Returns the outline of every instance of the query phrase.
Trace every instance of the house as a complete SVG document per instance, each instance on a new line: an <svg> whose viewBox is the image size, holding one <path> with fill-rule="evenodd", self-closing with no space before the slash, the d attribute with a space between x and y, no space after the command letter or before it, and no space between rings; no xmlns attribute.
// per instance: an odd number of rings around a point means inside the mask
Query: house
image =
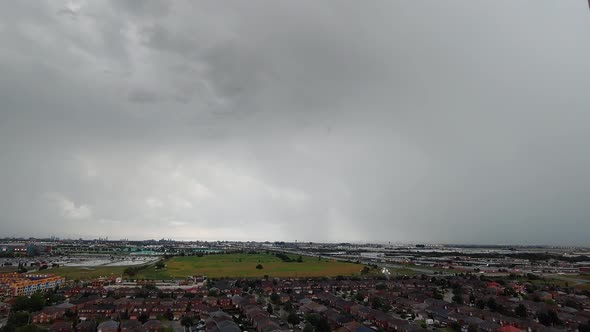
<svg viewBox="0 0 590 332"><path fill-rule="evenodd" d="M205 300L206 304L210 305L211 306L216 306L218 303L218 298L213 296L208 296Z"/></svg>
<svg viewBox="0 0 590 332"><path fill-rule="evenodd" d="M174 305L175 303L175 301L171 299L167 299L165 300L161 300L159 304L159 305L167 307L170 307Z"/></svg>
<svg viewBox="0 0 590 332"><path fill-rule="evenodd" d="M123 332L130 332L140 330L140 329L143 330L142 327L142 323L137 320L129 320L121 323L121 327L120 331Z"/></svg>
<svg viewBox="0 0 590 332"><path fill-rule="evenodd" d="M326 310L322 315L326 318L332 329L336 329L337 327L341 326L350 321L347 317L341 314L337 311L333 309L329 308L331 309Z"/></svg>
<svg viewBox="0 0 590 332"><path fill-rule="evenodd" d="M327 310L328 308L324 305L322 305L316 302L310 302L310 303L300 306L299 310L303 313L321 313Z"/></svg>
<svg viewBox="0 0 590 332"><path fill-rule="evenodd" d="M553 298L553 294L544 291L540 291L535 294L537 296L542 300L540 301L545 301L552 300Z"/></svg>
<svg viewBox="0 0 590 332"><path fill-rule="evenodd" d="M8 303L0 302L0 314L5 314L9 312L11 307ZM1 291L0 293L1 295Z"/></svg>
<svg viewBox="0 0 590 332"><path fill-rule="evenodd" d="M343 311L347 313L350 313L351 312L351 308L356 304L354 302L341 299L339 299L334 303L334 307L341 311Z"/></svg>
<svg viewBox="0 0 590 332"><path fill-rule="evenodd" d="M264 294L269 295L274 292L274 286L272 282L270 281L263 281L260 287L263 290Z"/></svg>
<svg viewBox="0 0 590 332"><path fill-rule="evenodd" d="M74 304L66 302L60 304L55 306L56 308L63 309L67 311L74 312L76 312L77 308L78 307Z"/></svg>
<svg viewBox="0 0 590 332"><path fill-rule="evenodd" d="M191 306L191 311L195 313L202 318L207 318L211 312L212 312L216 311L216 309L207 305L200 303L195 305Z"/></svg>
<svg viewBox="0 0 590 332"><path fill-rule="evenodd" d="M99 324L97 328L97 332L118 332L119 325L116 321L112 320L108 320Z"/></svg>
<svg viewBox="0 0 590 332"><path fill-rule="evenodd" d="M55 307L47 307L37 313L33 314L32 319L33 324L44 324L51 323L54 321L63 317L66 311L67 310Z"/></svg>
<svg viewBox="0 0 590 332"><path fill-rule="evenodd" d="M241 330L232 319L230 315L222 311L212 312L210 317L205 321L206 331L209 332L240 332Z"/></svg>
<svg viewBox="0 0 590 332"><path fill-rule="evenodd" d="M424 328L423 329L420 325L413 323L411 323L398 330L398 332L427 332L428 330Z"/></svg>
<svg viewBox="0 0 590 332"><path fill-rule="evenodd" d="M364 320L370 320L372 321L375 317L375 313L376 313L374 309L365 306L361 306L358 308L357 315L358 317Z"/></svg>
<svg viewBox="0 0 590 332"><path fill-rule="evenodd" d="M394 318L388 321L388 328L391 329L398 331L402 331L404 328L405 327L409 325L409 323L407 320Z"/></svg>
<svg viewBox="0 0 590 332"><path fill-rule="evenodd" d="M380 328L384 330L393 329L397 330L401 327L407 325L408 321L400 319L397 319L393 317L382 312L380 312L375 315L375 319L374 320L376 325Z"/></svg>
<svg viewBox="0 0 590 332"><path fill-rule="evenodd" d="M497 296L502 294L503 288L499 284L495 282L490 282L486 288L486 292L489 294Z"/></svg>
<svg viewBox="0 0 590 332"><path fill-rule="evenodd" d="M280 301L281 303L285 303L291 300L291 299L290 295L285 293L281 293L279 296Z"/></svg>
<svg viewBox="0 0 590 332"><path fill-rule="evenodd" d="M337 332L374 332L373 330L355 321L352 321L345 324L341 327L335 330Z"/></svg>
<svg viewBox="0 0 590 332"><path fill-rule="evenodd" d="M144 300L144 304L150 306L155 306L160 304L160 300L157 298L148 298Z"/></svg>
<svg viewBox="0 0 590 332"><path fill-rule="evenodd" d="M73 327L72 322L60 321L54 323L50 326L48 330L51 332L70 332L74 331Z"/></svg>
<svg viewBox="0 0 590 332"><path fill-rule="evenodd" d="M218 300L218 304L220 307L228 309L232 307L232 298L230 297L220 297Z"/></svg>
<svg viewBox="0 0 590 332"><path fill-rule="evenodd" d="M89 305L79 309L78 312L79 317L84 318L95 317L106 318L108 319L113 318L116 309L114 305L110 304L99 305L93 304L94 305Z"/></svg>
<svg viewBox="0 0 590 332"><path fill-rule="evenodd" d="M173 305L170 310L175 320L178 320L186 313L187 307L188 306L182 303L177 303Z"/></svg>
<svg viewBox="0 0 590 332"><path fill-rule="evenodd" d="M496 330L498 332L520 332L522 331L514 326L510 325L506 325L501 327Z"/></svg>
<svg viewBox="0 0 590 332"><path fill-rule="evenodd" d="M500 325L490 321L482 321L478 326L479 329L484 332L492 332L497 330L500 326Z"/></svg>
<svg viewBox="0 0 590 332"><path fill-rule="evenodd" d="M155 320L151 319L153 320L148 320L147 322L143 324L143 330L147 332L158 332L162 326L161 322L159 320Z"/></svg>
<svg viewBox="0 0 590 332"><path fill-rule="evenodd" d="M264 319L266 320L259 321L256 327L256 328L258 332L268 332L280 330L280 326L274 322L269 319Z"/></svg>
<svg viewBox="0 0 590 332"><path fill-rule="evenodd" d="M155 319L159 316L163 316L167 314L169 310L169 309L167 306L163 305L157 305L153 307L152 307L150 313L149 311L149 315L150 319Z"/></svg>
<svg viewBox="0 0 590 332"><path fill-rule="evenodd" d="M133 307L133 309L131 310L129 315L132 316L138 317L143 314L149 315L149 314L152 310L152 306L142 303Z"/></svg>
<svg viewBox="0 0 590 332"><path fill-rule="evenodd" d="M94 321L90 320L86 320L77 324L75 330L77 332L95 332L96 330L96 324Z"/></svg>
<svg viewBox="0 0 590 332"><path fill-rule="evenodd" d="M244 302L244 298L242 296L238 295L235 295L231 297L232 306L233 304L237 309L239 305L243 300Z"/></svg>

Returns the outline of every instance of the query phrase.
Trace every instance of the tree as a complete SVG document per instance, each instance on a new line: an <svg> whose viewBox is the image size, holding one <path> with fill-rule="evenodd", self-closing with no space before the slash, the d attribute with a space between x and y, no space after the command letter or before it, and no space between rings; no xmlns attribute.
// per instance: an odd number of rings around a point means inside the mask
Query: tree
<svg viewBox="0 0 590 332"><path fill-rule="evenodd" d="M160 327L160 328L158 332L174 332L174 329L172 327L168 326L164 326Z"/></svg>
<svg viewBox="0 0 590 332"><path fill-rule="evenodd" d="M438 289L435 289L433 293L433 298L437 300L443 300L443 293L442 295Z"/></svg>
<svg viewBox="0 0 590 332"><path fill-rule="evenodd" d="M169 311L165 313L164 316L167 320L171 321L174 320L174 316L172 312L170 311Z"/></svg>
<svg viewBox="0 0 590 332"><path fill-rule="evenodd" d="M139 317L138 318L138 319L142 324L148 321L149 319L149 315L146 313L141 313Z"/></svg>
<svg viewBox="0 0 590 332"><path fill-rule="evenodd" d="M20 273L25 273L29 270L21 263L19 263L17 272Z"/></svg>
<svg viewBox="0 0 590 332"><path fill-rule="evenodd" d="M187 316L183 316L180 322L182 326L189 327L193 325L194 323L192 318Z"/></svg>
<svg viewBox="0 0 590 332"><path fill-rule="evenodd" d="M303 259L301 255L299 255L297 259L297 262L303 262Z"/></svg>
<svg viewBox="0 0 590 332"><path fill-rule="evenodd" d="M515 297L518 296L517 292L511 287L505 287L503 291L503 295L511 297Z"/></svg>
<svg viewBox="0 0 590 332"><path fill-rule="evenodd" d="M305 326L303 330L303 332L314 332L314 328L310 323L306 323L308 324L305 324Z"/></svg>
<svg viewBox="0 0 590 332"><path fill-rule="evenodd" d="M463 304L464 300L462 296L463 295L455 295L452 297L452 301L458 304Z"/></svg>
<svg viewBox="0 0 590 332"><path fill-rule="evenodd" d="M376 285L376 289L379 290L385 290L387 289L387 285L382 283L380 283Z"/></svg>
<svg viewBox="0 0 590 332"><path fill-rule="evenodd" d="M537 312L537 318L541 324L547 326L562 325L562 323L555 311L551 310L546 311L548 312Z"/></svg>
<svg viewBox="0 0 590 332"><path fill-rule="evenodd" d="M137 271L132 267L129 267L124 270L124 274L129 276L132 277L136 275Z"/></svg>
<svg viewBox="0 0 590 332"><path fill-rule="evenodd" d="M526 307L522 304L519 304L515 309L515 313L517 317L521 317L523 318L527 317L527 311Z"/></svg>
<svg viewBox="0 0 590 332"><path fill-rule="evenodd" d="M280 302L280 296L276 293L273 292L270 297L271 302L275 304L279 304Z"/></svg>
<svg viewBox="0 0 590 332"><path fill-rule="evenodd" d="M326 318L321 317L316 327L316 332L330 332L331 330L330 324L329 323Z"/></svg>
<svg viewBox="0 0 590 332"><path fill-rule="evenodd" d="M490 310L495 311L496 311L497 307L497 304L494 298L490 297L487 301L486 305L487 305Z"/></svg>
<svg viewBox="0 0 590 332"><path fill-rule="evenodd" d="M289 301L284 304L284 310L290 312L293 310L293 306L291 302Z"/></svg>
<svg viewBox="0 0 590 332"><path fill-rule="evenodd" d="M263 269L263 265L261 264L257 264L256 267L256 269Z"/></svg>
<svg viewBox="0 0 590 332"><path fill-rule="evenodd" d="M321 317L317 314L306 314L305 316L305 320L310 324L313 326L317 326L319 322L320 318Z"/></svg>
<svg viewBox="0 0 590 332"><path fill-rule="evenodd" d="M217 288L213 287L214 288L209 289L208 294L208 296L215 297L217 297L219 294L219 290Z"/></svg>
<svg viewBox="0 0 590 332"><path fill-rule="evenodd" d="M15 299L15 303L12 307L12 312L21 311L26 311L30 312L39 311L45 306L45 298L40 294L36 293L28 297L24 296L20 296Z"/></svg>
<svg viewBox="0 0 590 332"><path fill-rule="evenodd" d="M4 326L3 331L13 331L18 327L24 326L28 324L30 317L29 313L24 311L19 311L21 312L14 312L10 314L7 322L5 328Z"/></svg>
<svg viewBox="0 0 590 332"><path fill-rule="evenodd" d="M373 309L380 309L383 305L383 301L382 299L378 297L373 297L375 298L372 298L371 302Z"/></svg>
<svg viewBox="0 0 590 332"><path fill-rule="evenodd" d="M478 332L479 330L478 326L474 324L470 324L468 327L468 332Z"/></svg>
<svg viewBox="0 0 590 332"><path fill-rule="evenodd" d="M31 324L20 327L15 328L15 332L45 332L48 330L44 329L43 329L35 325Z"/></svg>
<svg viewBox="0 0 590 332"><path fill-rule="evenodd" d="M272 304L268 304L267 308L267 312L270 314L273 314L274 310L273 309Z"/></svg>
<svg viewBox="0 0 590 332"><path fill-rule="evenodd" d="M165 263L163 261L159 261L155 264L155 268L158 269L163 269L165 267Z"/></svg>
<svg viewBox="0 0 590 332"><path fill-rule="evenodd" d="M590 332L590 321L588 321L588 322L584 324L580 324L578 328L578 331L581 332Z"/></svg>
<svg viewBox="0 0 590 332"><path fill-rule="evenodd" d="M454 321L450 323L450 328L454 330L455 331L461 331L461 325L457 322Z"/></svg>
<svg viewBox="0 0 590 332"><path fill-rule="evenodd" d="M287 322L292 325L295 325L299 323L299 318L296 313L292 311L292 313L291 311L287 317Z"/></svg>

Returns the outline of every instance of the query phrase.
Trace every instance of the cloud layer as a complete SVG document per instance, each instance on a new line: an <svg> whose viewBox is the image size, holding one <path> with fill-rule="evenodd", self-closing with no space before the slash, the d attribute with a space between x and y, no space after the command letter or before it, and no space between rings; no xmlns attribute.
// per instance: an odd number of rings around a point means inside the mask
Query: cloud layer
<svg viewBox="0 0 590 332"><path fill-rule="evenodd" d="M79 237L274 240L587 244L590 231L590 155L588 151L590 112L590 19L584 1L510 1L477 2L451 1L339 2L213 1L25 1L1 5L0 16L0 225L2 236L62 236Z"/></svg>

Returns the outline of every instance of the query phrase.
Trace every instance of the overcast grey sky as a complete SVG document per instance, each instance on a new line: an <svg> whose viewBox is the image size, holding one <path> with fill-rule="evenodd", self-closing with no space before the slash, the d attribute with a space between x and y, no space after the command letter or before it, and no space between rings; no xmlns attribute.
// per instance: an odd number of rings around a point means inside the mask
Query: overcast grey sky
<svg viewBox="0 0 590 332"><path fill-rule="evenodd" d="M586 0L402 1L196 1L132 0L91 1L19 0L0 4L0 236L44 236L195 239L432 242L547 244L590 244L590 14Z"/></svg>

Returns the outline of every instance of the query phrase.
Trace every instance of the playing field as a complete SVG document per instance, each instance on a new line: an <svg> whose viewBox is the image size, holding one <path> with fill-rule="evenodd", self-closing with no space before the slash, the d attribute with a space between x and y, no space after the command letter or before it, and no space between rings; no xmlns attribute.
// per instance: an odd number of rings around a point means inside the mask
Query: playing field
<svg viewBox="0 0 590 332"><path fill-rule="evenodd" d="M364 265L322 259L320 260L316 257L303 256L303 262L284 262L272 254L260 253L258 254L227 254L207 255L200 257L196 256L174 257L165 261L166 267L160 270L156 269L153 264L140 271L133 277L123 276L129 279L154 279L159 280L184 279L189 276L202 275L214 278L229 277L262 277L266 275L273 277L315 277L359 274ZM70 280L85 280L105 276L122 276L126 267L117 266L109 267L63 267L50 269L46 272L64 276ZM257 264L262 264L262 269L256 269ZM295 260L297 256L289 255Z"/></svg>

